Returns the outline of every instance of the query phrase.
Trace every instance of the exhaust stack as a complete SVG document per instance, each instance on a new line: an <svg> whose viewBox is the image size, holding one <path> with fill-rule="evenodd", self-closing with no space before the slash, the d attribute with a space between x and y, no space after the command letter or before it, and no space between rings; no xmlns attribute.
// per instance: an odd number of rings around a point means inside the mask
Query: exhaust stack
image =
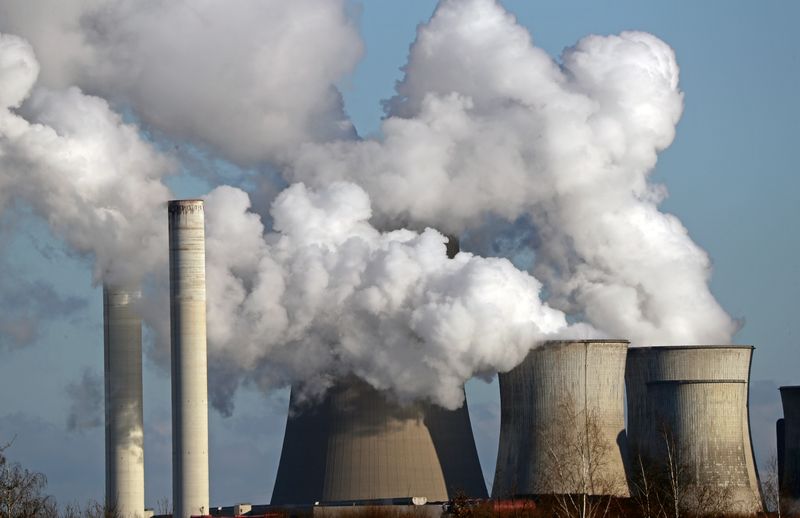
<svg viewBox="0 0 800 518"><path fill-rule="evenodd" d="M173 200L168 203L169 232L170 300L171 334L173 451L173 517L178 518L209 514L208 417L207 384L206 303L204 217L202 200Z"/></svg>
<svg viewBox="0 0 800 518"><path fill-rule="evenodd" d="M132 305L140 296L139 290L113 285L103 285L104 337L105 433L106 487L106 506L126 518L144 518L144 471L141 321Z"/></svg>

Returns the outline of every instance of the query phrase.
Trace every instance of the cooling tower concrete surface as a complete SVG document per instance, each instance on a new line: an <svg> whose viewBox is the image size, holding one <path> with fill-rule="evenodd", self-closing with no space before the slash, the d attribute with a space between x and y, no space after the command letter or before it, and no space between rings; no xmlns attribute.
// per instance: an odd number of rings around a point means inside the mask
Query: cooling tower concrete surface
<svg viewBox="0 0 800 518"><path fill-rule="evenodd" d="M628 442L633 456L656 469L667 466L669 452L678 457L680 468L688 477L685 506L704 512L706 506L713 506L714 512L750 513L762 511L762 503L750 436L748 407L749 377L753 346L671 346L634 348L629 349L626 376L628 408Z"/></svg>
<svg viewBox="0 0 800 518"><path fill-rule="evenodd" d="M430 501L447 501L460 492L472 497L486 498L487 494L478 459L466 404L459 410L449 411L422 404L402 406L387 399L385 395L359 380L348 379L329 391L323 402L311 405L300 405L293 389L281 457L272 498L272 505L392 499L423 496Z"/></svg>
<svg viewBox="0 0 800 518"><path fill-rule="evenodd" d="M170 307L171 327L172 403L173 431L173 505L175 518L186 518L192 515L206 514L209 510L208 417L207 390L206 300L204 219L203 203L199 200L175 200L168 203L169 225Z"/></svg>
<svg viewBox="0 0 800 518"><path fill-rule="evenodd" d="M782 470L781 485L786 503L790 512L800 513L800 386L787 386L780 388L781 397L783 406L784 418L782 454Z"/></svg>
<svg viewBox="0 0 800 518"><path fill-rule="evenodd" d="M135 301L141 296L137 289L106 285L103 290L104 332L105 429L106 487L106 504L109 509L115 509L121 518L144 518L144 460L143 435L141 319L134 307Z"/></svg>
<svg viewBox="0 0 800 518"><path fill-rule="evenodd" d="M499 498L522 495L582 493L624 496L629 495L623 459L625 455L624 436L624 381L627 341L614 340L548 342L532 350L521 364L510 371L499 375L501 406L501 422L500 439L492 497ZM593 454L583 456L575 452L588 450L583 445ZM591 477L586 476L587 471L593 472Z"/></svg>

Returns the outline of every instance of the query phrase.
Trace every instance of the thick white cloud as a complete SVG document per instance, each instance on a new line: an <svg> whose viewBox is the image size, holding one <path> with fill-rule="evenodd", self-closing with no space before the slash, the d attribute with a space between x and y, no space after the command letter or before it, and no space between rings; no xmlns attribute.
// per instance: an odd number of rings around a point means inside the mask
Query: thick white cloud
<svg viewBox="0 0 800 518"><path fill-rule="evenodd" d="M0 31L17 32L30 40L45 67L44 83L53 87L80 86L84 90L131 106L144 123L177 139L208 147L239 164L282 160L291 148L302 142L352 136L355 130L344 114L341 97L334 85L353 69L363 50L354 21L348 17L344 0L196 1L191 2L118 0L75 2L56 0L21 2L5 0L0 1Z"/></svg>
<svg viewBox="0 0 800 518"><path fill-rule="evenodd" d="M488 215L514 222L521 216L532 223L537 237L534 273L545 283L553 305L617 336L630 338L637 343L681 343L728 342L737 327L714 299L707 286L711 263L677 218L657 210L665 188L647 181L660 152L672 142L683 105L674 53L664 42L647 33L627 32L610 36L588 36L564 51L558 62L533 45L529 33L493 0L443 0L431 20L419 29L395 97L388 101L382 139L308 145L299 150L287 175L293 180L321 186L340 179L360 183L371 195L378 224L389 227L402 224L420 227L431 225L455 233L480 226Z"/></svg>
<svg viewBox="0 0 800 518"><path fill-rule="evenodd" d="M401 399L425 398L454 409L462 403L464 383L475 375L511 369L542 339L593 333L587 326L568 326L564 314L539 301L540 283L504 259L486 259L463 252L448 260L443 235L430 228L419 234L408 230L381 233L368 223L371 212L369 198L361 188L351 183L336 183L315 192L298 183L282 192L271 208L276 232L265 234L258 215L248 211L249 199L245 192L229 187L216 188L206 199L209 345L213 362L230 365L226 372L238 372L264 389L301 381L312 394L326 389L337 376L354 373L377 387L389 389Z"/></svg>
<svg viewBox="0 0 800 518"><path fill-rule="evenodd" d="M334 85L351 70L363 50L343 0L335 1L193 3L116 1L53 4L50 18L39 4L26 6L0 0L1 26L20 29L34 45L14 36L0 36L0 209L14 200L26 201L74 251L94 259L96 280L131 281L147 276L145 318L159 336L167 337L164 203L170 194L161 179L175 164L118 115L99 94L130 108L159 139L165 134L243 164L265 162L285 164L285 179L298 183L280 194L272 209L273 229L266 229L243 190L220 186L207 197L209 334L215 405L225 410L242 378L266 389L306 380L310 391L322 391L336 376L353 373L406 399L423 397L451 407L460 403L462 383L473 375L512 368L539 339L589 331L569 328L565 315L636 343L728 342L736 327L708 291L709 260L676 218L657 209L666 191L648 180L660 151L671 144L683 106L674 52L655 36L637 32L585 37L555 60L533 44L527 31L494 0L443 0L430 21L419 29L395 97L387 102L382 139L355 140ZM486 227L486 220L512 222L505 231L522 236L536 252L531 277L506 261L463 254L447 260L441 231L454 234ZM42 56L42 83L35 84L39 68L33 49ZM51 30L63 35L64 46L54 45ZM155 356L165 361L166 339Z"/></svg>
<svg viewBox="0 0 800 518"><path fill-rule="evenodd" d="M123 123L119 115L110 110L106 100L84 94L75 87L57 91L34 86L38 65L30 46L16 36L0 35L0 63L4 71L0 86L2 102L0 113L0 211L12 202L29 204L74 251L93 259L95 278L123 282L138 280L166 258L165 245L164 205L170 192L160 181L174 164L141 138L137 127ZM14 110L26 96L25 104L18 110Z"/></svg>

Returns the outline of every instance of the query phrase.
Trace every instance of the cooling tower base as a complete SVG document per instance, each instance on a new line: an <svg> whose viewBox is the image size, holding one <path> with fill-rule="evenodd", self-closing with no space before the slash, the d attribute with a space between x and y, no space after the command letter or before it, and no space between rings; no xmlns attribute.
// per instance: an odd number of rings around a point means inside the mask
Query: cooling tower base
<svg viewBox="0 0 800 518"><path fill-rule="evenodd" d="M388 400L385 395L373 389L363 382L351 378L330 390L323 403L303 407L299 404L296 390L292 391L284 443L272 498L272 505L367 501L424 497L429 502L446 501L461 492L476 498L486 498L487 494L480 469L466 405L457 411L448 411L424 405L401 406Z"/></svg>

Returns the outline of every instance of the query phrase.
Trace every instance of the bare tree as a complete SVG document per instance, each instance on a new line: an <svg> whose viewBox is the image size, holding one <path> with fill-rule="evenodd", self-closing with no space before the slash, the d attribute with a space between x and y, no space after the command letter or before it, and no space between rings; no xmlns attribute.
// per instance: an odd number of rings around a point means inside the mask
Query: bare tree
<svg viewBox="0 0 800 518"><path fill-rule="evenodd" d="M643 518L665 518L667 515L664 498L664 488L662 472L651 459L644 456L641 452L637 450L630 478L631 494L632 500Z"/></svg>
<svg viewBox="0 0 800 518"><path fill-rule="evenodd" d="M47 518L53 515L55 508L54 504L49 496L42 494L46 485L46 477L41 473L29 471L17 463L8 462L4 452L12 445L13 441L0 447L0 515L4 518Z"/></svg>
<svg viewBox="0 0 800 518"><path fill-rule="evenodd" d="M686 489L687 483L687 465L684 458L685 454L678 446L676 439L672 431L665 423L660 424L660 435L663 442L665 484L662 490L666 497L670 511L669 515L675 518L680 518L683 511L687 493Z"/></svg>
<svg viewBox="0 0 800 518"><path fill-rule="evenodd" d="M550 422L539 431L545 436L547 447L544 457L545 470L551 474L542 492L552 495L556 516L589 518L608 516L615 496L622 492L625 480L613 480L608 474L609 460L615 445L606 438L599 415L592 409L578 409L573 398L567 397L559 406L558 412L559 418L554 422Z"/></svg>
<svg viewBox="0 0 800 518"><path fill-rule="evenodd" d="M782 498L778 469L778 461L777 456L773 451L767 463L766 470L762 471L761 484L766 507L769 512L775 513L777 518L782 518L782 507L781 496Z"/></svg>
<svg viewBox="0 0 800 518"><path fill-rule="evenodd" d="M663 423L659 427L663 458L660 477L657 463L655 464L656 474L652 479L661 494L660 499L665 511L665 515L676 518L686 515L710 517L724 516L730 514L735 493L733 486L724 481L703 480L702 470L696 465L691 453L682 447L670 428Z"/></svg>
<svg viewBox="0 0 800 518"><path fill-rule="evenodd" d="M156 513L154 514L161 515L172 515L172 507L169 498L165 497L157 499L156 506Z"/></svg>

